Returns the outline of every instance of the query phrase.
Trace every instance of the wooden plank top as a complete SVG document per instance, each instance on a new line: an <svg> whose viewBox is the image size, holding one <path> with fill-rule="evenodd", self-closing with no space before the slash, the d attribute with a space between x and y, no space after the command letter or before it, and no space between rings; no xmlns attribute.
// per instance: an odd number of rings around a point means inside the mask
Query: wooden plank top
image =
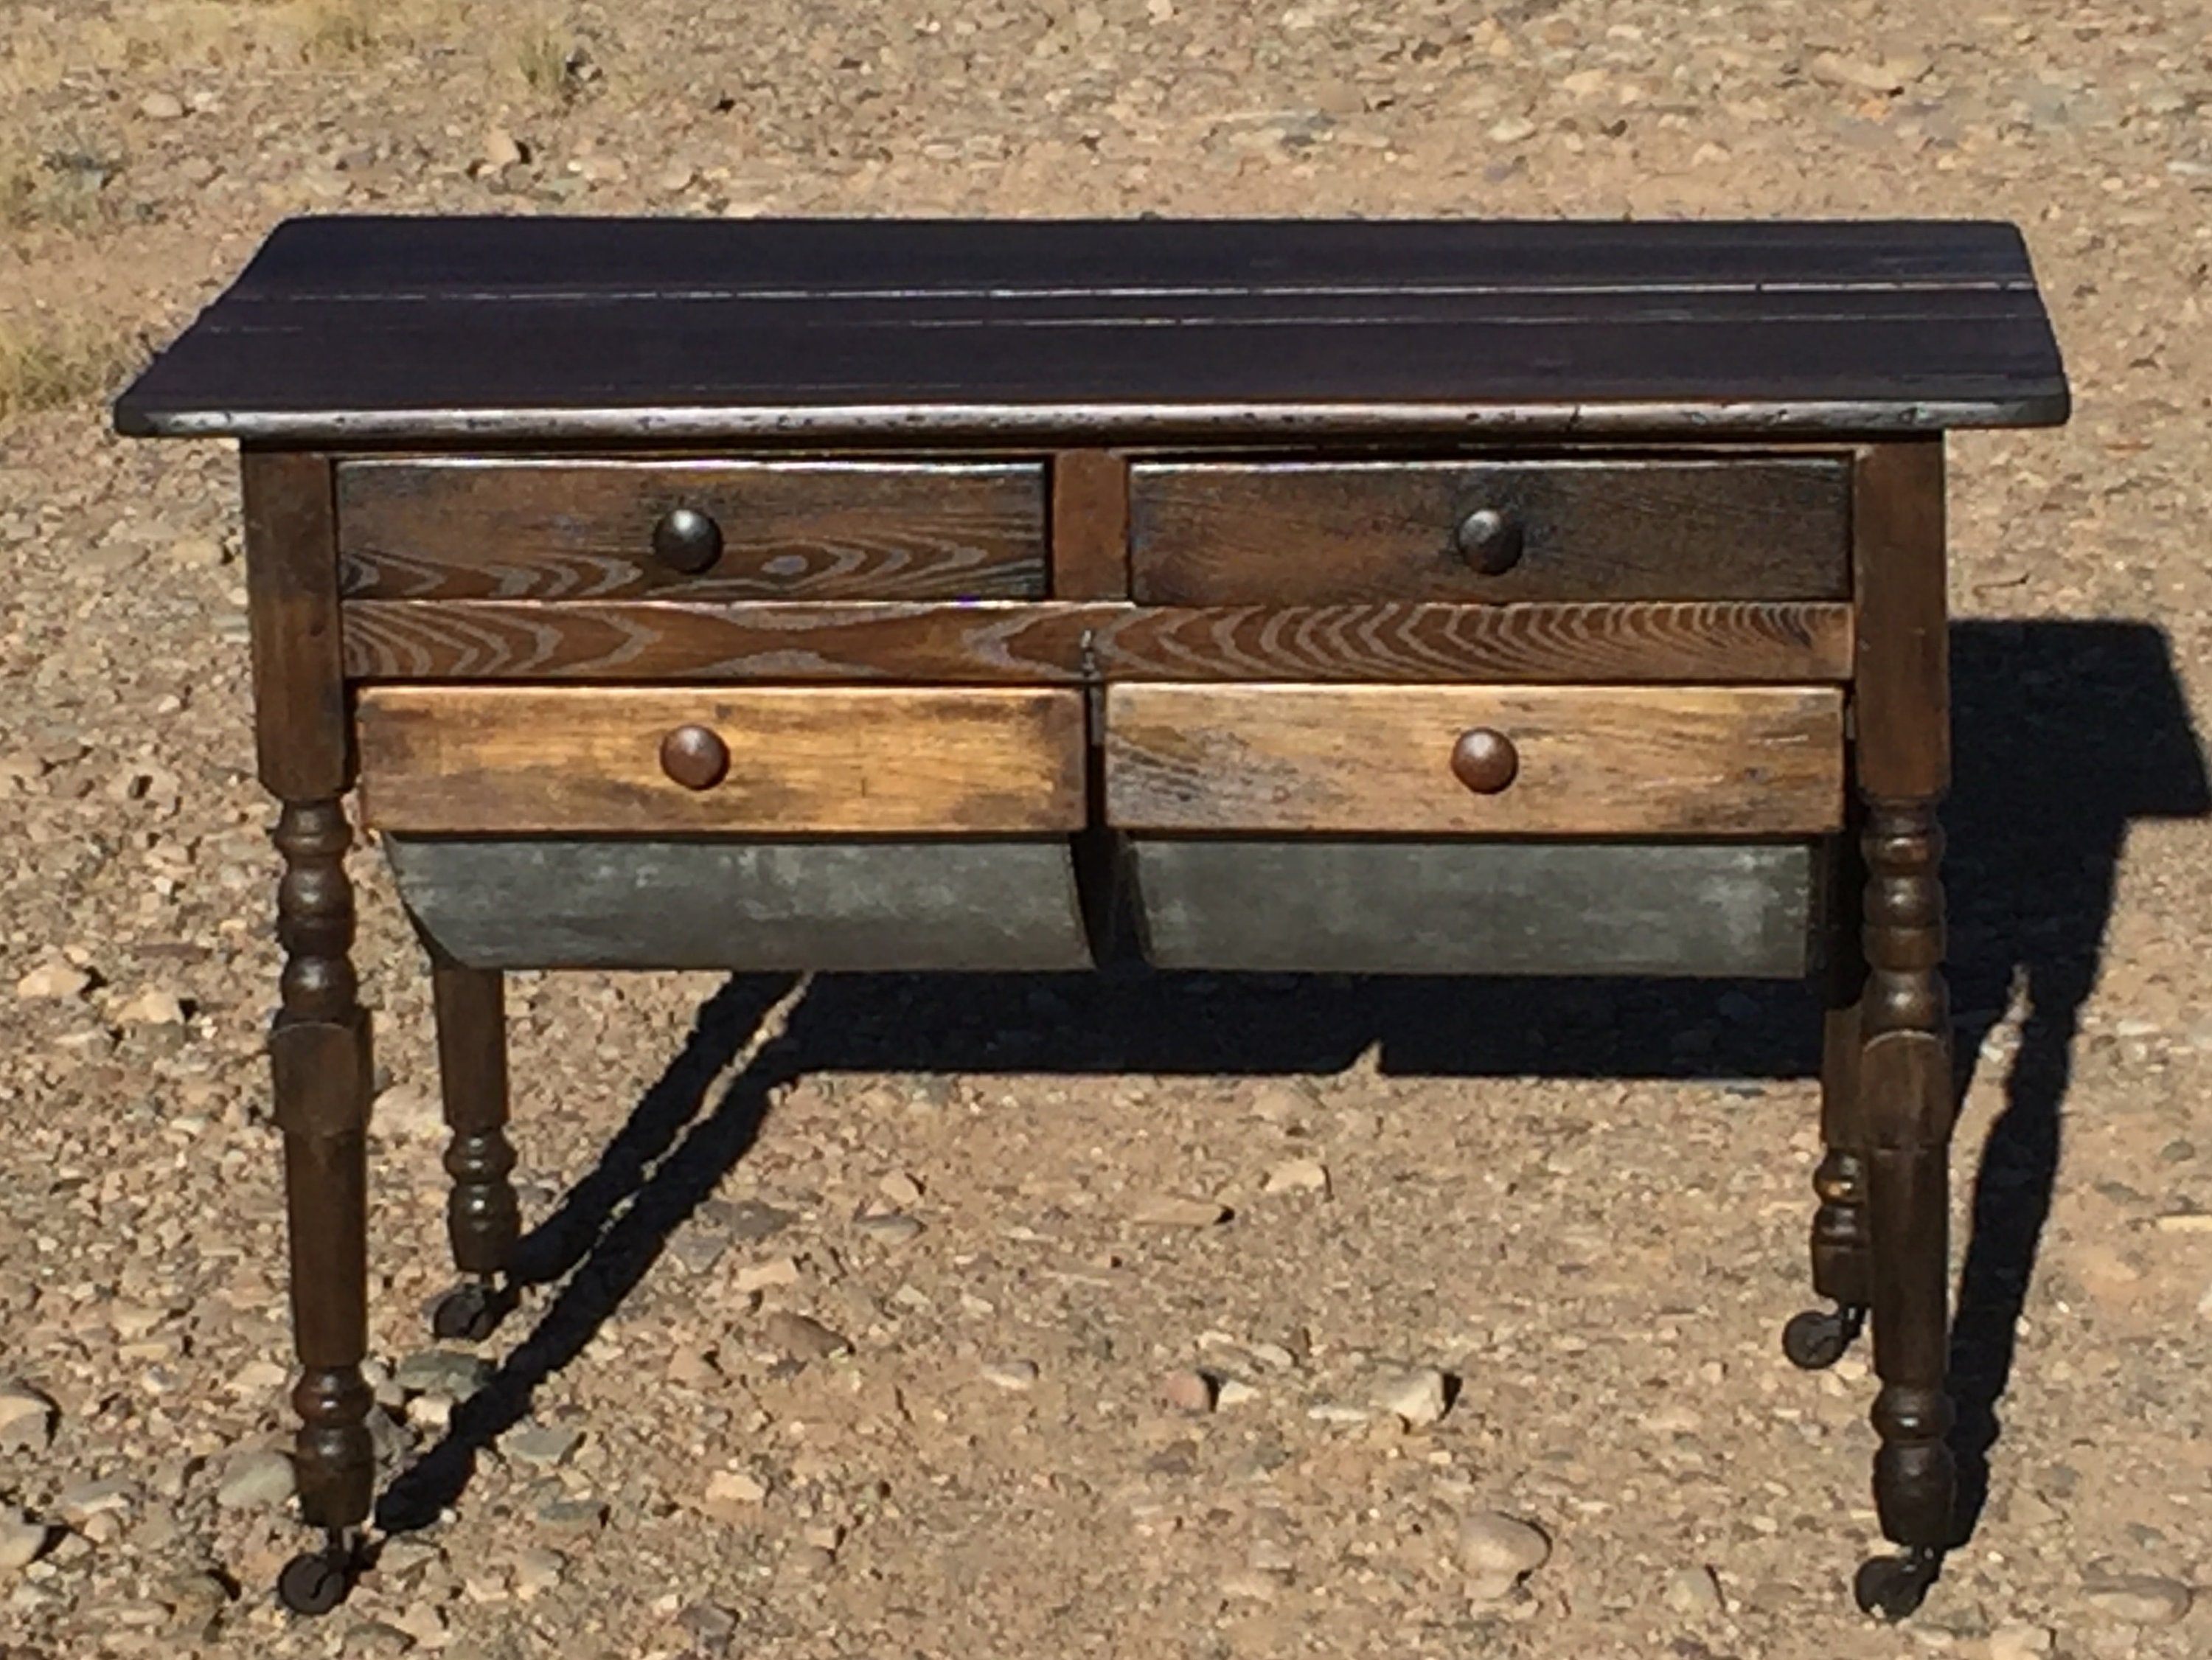
<svg viewBox="0 0 2212 1660"><path fill-rule="evenodd" d="M2061 358L2017 229L1983 222L999 221L326 216L281 223L237 280L123 393L113 411L121 433L282 443L989 440L1326 437L1330 435L1881 434L2063 422L2069 402Z"/></svg>

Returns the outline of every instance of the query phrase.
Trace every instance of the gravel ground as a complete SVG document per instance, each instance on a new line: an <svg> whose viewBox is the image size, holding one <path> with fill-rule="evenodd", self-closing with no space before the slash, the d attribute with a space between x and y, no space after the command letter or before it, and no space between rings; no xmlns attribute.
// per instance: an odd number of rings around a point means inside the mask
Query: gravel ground
<svg viewBox="0 0 2212 1660"><path fill-rule="evenodd" d="M7 3L0 65L0 1655L916 1656L2188 1656L2212 1651L2212 1614L2192 1604L2212 1497L2207 871L2196 724L2212 581L2202 558L2212 176L2212 40L2201 7L1514 4L884 3L465 9L454 0ZM234 458L220 446L122 444L104 431L103 393L216 291L282 215L332 209L403 212L2007 216L2027 229L2075 384L2069 429L1953 441L1961 782L1951 816L1960 1041L1975 1064L1956 1157L1967 1394L1989 1445L1987 1504L1921 1616L1890 1630L1849 1610L1847 1576L1873 1541L1864 1351L1819 1377L1785 1366L1776 1330L1803 1302L1814 1116L1812 1005L1797 989L1211 981L517 976L511 993L526 1217L578 1224L480 1364L431 1353L422 1305L446 1282L426 976L378 860L358 854L365 989L380 1020L372 1270L380 1444L418 1519L338 1614L296 1623L267 1594L291 1549L281 1198L259 1043L275 989L270 807L252 779Z"/></svg>

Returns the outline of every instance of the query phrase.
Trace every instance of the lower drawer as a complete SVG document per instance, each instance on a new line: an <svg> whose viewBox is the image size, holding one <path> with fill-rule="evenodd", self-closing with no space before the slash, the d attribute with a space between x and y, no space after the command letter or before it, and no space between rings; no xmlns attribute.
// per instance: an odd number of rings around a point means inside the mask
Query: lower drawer
<svg viewBox="0 0 2212 1660"><path fill-rule="evenodd" d="M427 836L386 835L383 843L403 900L422 933L455 961L477 968L622 968L854 971L1079 970L1092 962L1067 838L866 841Z"/></svg>

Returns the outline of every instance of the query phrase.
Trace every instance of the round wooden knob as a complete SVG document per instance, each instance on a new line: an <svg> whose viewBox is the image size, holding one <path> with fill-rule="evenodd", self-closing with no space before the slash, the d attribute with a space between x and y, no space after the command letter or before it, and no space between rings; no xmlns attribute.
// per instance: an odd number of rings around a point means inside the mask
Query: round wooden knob
<svg viewBox="0 0 2212 1660"><path fill-rule="evenodd" d="M1450 765L1455 775L1469 790L1486 794L1500 793L1514 781L1518 770L1518 756L1513 743L1504 734L1490 728L1474 728L1462 734L1453 747Z"/></svg>
<svg viewBox="0 0 2212 1660"><path fill-rule="evenodd" d="M1481 508L1468 514L1458 524L1455 539L1459 552L1468 563L1484 575L1500 575L1510 569L1522 556L1523 539L1520 525L1511 514L1497 508Z"/></svg>
<svg viewBox="0 0 2212 1660"><path fill-rule="evenodd" d="M688 789L706 790L721 781L728 768L729 756L726 743L711 729L696 724L686 724L672 730L660 743L660 763L668 778Z"/></svg>
<svg viewBox="0 0 2212 1660"><path fill-rule="evenodd" d="M682 573L695 574L705 571L718 561L724 548L720 527L709 515L689 508L678 508L663 515L655 525L652 538L654 555L661 562Z"/></svg>

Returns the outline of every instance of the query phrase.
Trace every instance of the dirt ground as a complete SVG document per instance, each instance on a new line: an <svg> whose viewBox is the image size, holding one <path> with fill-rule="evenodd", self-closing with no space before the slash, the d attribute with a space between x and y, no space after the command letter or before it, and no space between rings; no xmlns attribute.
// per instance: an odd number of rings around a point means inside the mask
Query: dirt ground
<svg viewBox="0 0 2212 1660"><path fill-rule="evenodd" d="M457 0L0 1L0 1655L937 1656L2184 1657L2212 1651L2212 1614L2190 1592L2212 1568L2212 885L2205 836L2207 279L2212 257L2212 15L2196 4L1425 4L1178 0L463 7ZM1955 1157L1966 1451L1986 1450L1986 1502L1920 1616L1891 1629L1851 1610L1848 1576L1875 1541L1864 1349L1820 1377L1791 1371L1775 1339L1806 1293L1815 1006L1798 988L1146 978L720 982L715 976L516 976L510 991L526 1215L556 1279L481 1349L498 1373L432 1353L422 1305L447 1282L426 975L376 854L356 853L365 990L380 1025L371 1269L380 1447L416 1514L344 1609L312 1623L278 1612L268 1586L302 1534L289 1513L281 1191L260 1044L275 988L270 806L252 780L234 459L227 446L124 443L106 433L103 398L295 211L1121 215L2002 216L2026 228L2074 380L2069 428L1952 440L1960 783L1949 816L1959 1039L1975 1061ZM1552 1555L1509 1596L1486 1599L1461 1555L1463 1518L1494 1510L1542 1529ZM1442 1420L1408 1426L1381 1397L1425 1368L1452 1380ZM1141 1220L1163 1193L1228 1206L1212 1226ZM1175 1404L1194 1368L1221 1389L1211 1412Z"/></svg>

